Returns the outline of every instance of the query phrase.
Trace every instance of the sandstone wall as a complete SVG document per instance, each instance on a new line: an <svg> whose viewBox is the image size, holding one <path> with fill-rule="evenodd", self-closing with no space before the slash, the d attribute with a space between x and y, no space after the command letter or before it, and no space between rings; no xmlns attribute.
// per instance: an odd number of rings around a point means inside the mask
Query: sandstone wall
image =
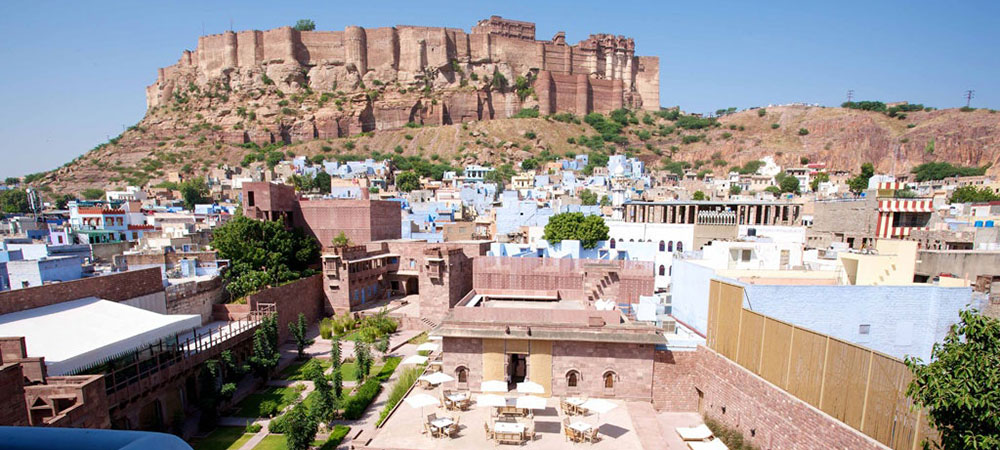
<svg viewBox="0 0 1000 450"><path fill-rule="evenodd" d="M123 301L142 296L164 291L160 268L150 268L82 279L71 281L0 292L0 315L69 301L87 297L93 297L114 301Z"/></svg>
<svg viewBox="0 0 1000 450"><path fill-rule="evenodd" d="M222 302L227 298L220 278L215 278L211 280L198 282L194 281L168 287L166 291L166 314L197 314L201 316L203 324L211 322L213 314L213 306Z"/></svg>
<svg viewBox="0 0 1000 450"><path fill-rule="evenodd" d="M322 275L318 274L313 276L295 281L281 286L265 289L249 296L248 303L251 309L257 309L257 305L261 303L274 303L277 310L279 339L282 342L290 338L288 324L296 321L299 314L305 314L307 322L311 324L316 322L323 314L323 305L325 298L322 283Z"/></svg>

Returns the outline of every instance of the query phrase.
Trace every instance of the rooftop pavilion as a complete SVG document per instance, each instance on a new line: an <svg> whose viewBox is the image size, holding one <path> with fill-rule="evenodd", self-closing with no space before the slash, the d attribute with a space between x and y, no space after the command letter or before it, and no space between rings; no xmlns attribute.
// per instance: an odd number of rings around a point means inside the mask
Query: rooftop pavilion
<svg viewBox="0 0 1000 450"><path fill-rule="evenodd" d="M125 351L134 349L200 326L202 318L198 315L165 315L116 302L89 297L76 300L0 315L0 336L24 336L31 356L44 356L46 364L46 370L49 375L65 375Z"/></svg>

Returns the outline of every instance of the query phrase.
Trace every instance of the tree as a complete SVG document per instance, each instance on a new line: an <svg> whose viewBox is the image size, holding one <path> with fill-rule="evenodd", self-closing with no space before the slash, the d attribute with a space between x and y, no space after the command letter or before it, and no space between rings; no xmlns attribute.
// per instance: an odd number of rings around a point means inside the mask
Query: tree
<svg viewBox="0 0 1000 450"><path fill-rule="evenodd" d="M375 348L381 355L383 362L387 356L390 346L390 340L388 334L384 334L375 342Z"/></svg>
<svg viewBox="0 0 1000 450"><path fill-rule="evenodd" d="M336 247L345 247L350 245L350 240L342 230L334 239L333 237L332 244Z"/></svg>
<svg viewBox="0 0 1000 450"><path fill-rule="evenodd" d="M596 247L598 241L607 240L609 228L604 222L603 218L594 215L586 216L582 213L563 213L551 216L544 229L543 238L551 243L558 243L564 240L579 240L584 248L591 249Z"/></svg>
<svg viewBox="0 0 1000 450"><path fill-rule="evenodd" d="M322 170L320 170L316 175L313 181L313 187L322 193L331 193L331 178L329 174Z"/></svg>
<svg viewBox="0 0 1000 450"><path fill-rule="evenodd" d="M512 164L503 164L488 173L484 176L484 181L488 183L496 183L500 189L515 175Z"/></svg>
<svg viewBox="0 0 1000 450"><path fill-rule="evenodd" d="M286 424L286 446L288 450L305 450L309 449L315 437L318 430L318 423L309 415L305 405L301 402L298 402L287 415L285 420Z"/></svg>
<svg viewBox="0 0 1000 450"><path fill-rule="evenodd" d="M800 183L799 179L793 176L784 176L779 183L780 192L785 193L789 193L800 194Z"/></svg>
<svg viewBox="0 0 1000 450"><path fill-rule="evenodd" d="M361 381L367 378L371 366L370 351L367 343L360 341L355 341L355 361L358 380Z"/></svg>
<svg viewBox="0 0 1000 450"><path fill-rule="evenodd" d="M310 366L305 376L313 382L316 394L316 401L311 404L310 413L316 422L321 423L326 423L331 419L336 406L337 398L334 397L332 387L329 379L325 376L321 365L317 364Z"/></svg>
<svg viewBox="0 0 1000 450"><path fill-rule="evenodd" d="M706 200L707 198L706 194L700 190L698 190L693 193L692 198L694 200L698 201L702 200Z"/></svg>
<svg viewBox="0 0 1000 450"><path fill-rule="evenodd" d="M104 190L96 188L87 188L80 193L82 197L87 200L97 200L103 198L105 194Z"/></svg>
<svg viewBox="0 0 1000 450"><path fill-rule="evenodd" d="M730 195L738 195L742 192L742 188L738 185L736 184L732 184L729 190Z"/></svg>
<svg viewBox="0 0 1000 450"><path fill-rule="evenodd" d="M20 179L16 177L8 177L4 179L4 184L8 186L14 186L20 183Z"/></svg>
<svg viewBox="0 0 1000 450"><path fill-rule="evenodd" d="M772 194L776 196L780 195L781 191L779 187L777 186L769 186L764 189L764 191Z"/></svg>
<svg viewBox="0 0 1000 450"><path fill-rule="evenodd" d="M55 208L62 210L67 208L70 201L77 200L74 196L70 194L64 194L58 195L54 198Z"/></svg>
<svg viewBox="0 0 1000 450"><path fill-rule="evenodd" d="M200 177L187 180L181 183L179 189L184 202L185 208L190 210L194 209L195 204L208 202L207 195L209 191L204 179Z"/></svg>
<svg viewBox="0 0 1000 450"><path fill-rule="evenodd" d="M850 191L856 194L859 194L867 189L869 180L874 174L874 166L870 163L864 163L861 167L861 172L856 176L849 179L847 183Z"/></svg>
<svg viewBox="0 0 1000 450"><path fill-rule="evenodd" d="M610 198L606 195L602 196L600 202L600 206L604 207L605 206L610 206L612 202L611 202Z"/></svg>
<svg viewBox="0 0 1000 450"><path fill-rule="evenodd" d="M810 181L810 187L811 191L817 191L820 183L828 182L830 178L826 172L820 172L815 175Z"/></svg>
<svg viewBox="0 0 1000 450"><path fill-rule="evenodd" d="M201 411L199 426L202 430L207 430L214 427L218 418L218 405L220 393L217 380L218 376L217 360L208 360L202 366L198 374L198 406Z"/></svg>
<svg viewBox="0 0 1000 450"><path fill-rule="evenodd" d="M539 164L537 160L533 158L528 158L521 162L521 168L524 170L533 170L538 168Z"/></svg>
<svg viewBox="0 0 1000 450"><path fill-rule="evenodd" d="M298 31L314 31L316 27L314 21L307 19L301 19L296 22L293 28Z"/></svg>
<svg viewBox="0 0 1000 450"><path fill-rule="evenodd" d="M412 171L406 171L399 174L396 178L395 182L398 190L402 192L409 192L420 189L420 181L418 175Z"/></svg>
<svg viewBox="0 0 1000 450"><path fill-rule="evenodd" d="M331 341L331 360L333 375L333 388L336 398L340 398L343 391L343 382L341 370L342 359L341 354L341 345L339 335L333 335Z"/></svg>
<svg viewBox="0 0 1000 450"><path fill-rule="evenodd" d="M944 340L933 345L930 363L926 364L920 359L909 357L905 362L914 375L906 393L918 405L927 408L929 423L941 433L941 447L946 449L959 448L981 449L1000 448L1000 397L996 388L997 380L1000 380L1000 321L980 314L974 310L960 311L960 322L953 325Z"/></svg>
<svg viewBox="0 0 1000 450"><path fill-rule="evenodd" d="M288 325L289 330L295 341L299 359L303 359L305 347L309 345L312 341L308 339L306 335L308 328L308 324L304 313L299 313L296 322L289 322Z"/></svg>
<svg viewBox="0 0 1000 450"><path fill-rule="evenodd" d="M276 323L276 319L273 315L265 318L263 323L254 331L253 342L253 353L249 359L250 363L257 376L263 379L268 379L272 371L277 367L280 357L278 350L277 338L272 338L272 334L269 329L269 323Z"/></svg>
<svg viewBox="0 0 1000 450"><path fill-rule="evenodd" d="M985 187L981 188L982 189L969 185L956 188L949 199L949 203L974 203L995 201L1000 200L1000 196L996 195L993 191Z"/></svg>
<svg viewBox="0 0 1000 450"><path fill-rule="evenodd" d="M584 189L579 192L579 197L583 205L587 206L596 205L597 203L597 195L588 189Z"/></svg>
<svg viewBox="0 0 1000 450"><path fill-rule="evenodd" d="M300 229L287 230L282 222L274 221L261 221L242 216L238 216L221 226L216 227L213 233L212 247L216 249L220 258L230 260L230 267L222 275L227 282L226 288L233 296L242 297L265 286L293 280L313 274L309 266L318 260L319 254L319 245L313 237L305 235Z"/></svg>
<svg viewBox="0 0 1000 450"><path fill-rule="evenodd" d="M0 212L5 213L25 213L30 211L30 207L27 194L23 189L14 189L12 190L8 190L0 191Z"/></svg>

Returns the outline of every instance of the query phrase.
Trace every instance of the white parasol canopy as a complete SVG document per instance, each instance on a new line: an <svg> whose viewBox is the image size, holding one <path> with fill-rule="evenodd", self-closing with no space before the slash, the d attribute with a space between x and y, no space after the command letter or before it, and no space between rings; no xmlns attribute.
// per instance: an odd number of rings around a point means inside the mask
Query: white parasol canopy
<svg viewBox="0 0 1000 450"><path fill-rule="evenodd" d="M495 380L490 380L481 382L481 392L501 392L505 393L509 391L508 390L507 383L503 381Z"/></svg>
<svg viewBox="0 0 1000 450"><path fill-rule="evenodd" d="M584 402L580 407L584 408L590 411L597 413L598 417L600 421L600 414L606 413L616 408L617 404L611 402L603 399L593 398Z"/></svg>
<svg viewBox="0 0 1000 450"><path fill-rule="evenodd" d="M422 380L427 382L432 385L436 385L454 380L454 377L441 372L435 372L425 375L420 376L417 380Z"/></svg>
<svg viewBox="0 0 1000 450"><path fill-rule="evenodd" d="M536 396L528 395L516 399L516 407L523 409L546 409L546 401L544 398Z"/></svg>
<svg viewBox="0 0 1000 450"><path fill-rule="evenodd" d="M481 394L476 397L477 406L482 407L502 407L506 406L506 399L502 396L491 394Z"/></svg>
<svg viewBox="0 0 1000 450"><path fill-rule="evenodd" d="M422 351L434 352L435 351L439 348L438 344L431 342L426 342L424 343L419 345L416 350L419 352Z"/></svg>
<svg viewBox="0 0 1000 450"><path fill-rule="evenodd" d="M403 360L400 364L406 365L408 364L417 365L426 363L428 359L427 357L418 355L413 355Z"/></svg>
<svg viewBox="0 0 1000 450"><path fill-rule="evenodd" d="M428 406L439 406L440 403L438 399L432 396L427 394L420 393L418 394L412 395L403 400L408 405L413 408L422 408Z"/></svg>
<svg viewBox="0 0 1000 450"><path fill-rule="evenodd" d="M443 337L439 335L430 335L429 337L428 335L428 340L437 341L442 341L443 339Z"/></svg>
<svg viewBox="0 0 1000 450"><path fill-rule="evenodd" d="M545 391L543 386L537 383L529 381L517 383L517 392L527 394L543 394Z"/></svg>

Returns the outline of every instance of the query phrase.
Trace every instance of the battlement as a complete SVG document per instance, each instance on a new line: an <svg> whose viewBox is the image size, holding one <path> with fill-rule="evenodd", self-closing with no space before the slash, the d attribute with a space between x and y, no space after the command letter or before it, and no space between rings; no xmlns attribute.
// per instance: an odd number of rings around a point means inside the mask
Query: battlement
<svg viewBox="0 0 1000 450"><path fill-rule="evenodd" d="M507 37L530 40L535 40L535 24L532 22L518 21L504 18L494 15L488 19L480 20L471 30L472 34L490 34Z"/></svg>

